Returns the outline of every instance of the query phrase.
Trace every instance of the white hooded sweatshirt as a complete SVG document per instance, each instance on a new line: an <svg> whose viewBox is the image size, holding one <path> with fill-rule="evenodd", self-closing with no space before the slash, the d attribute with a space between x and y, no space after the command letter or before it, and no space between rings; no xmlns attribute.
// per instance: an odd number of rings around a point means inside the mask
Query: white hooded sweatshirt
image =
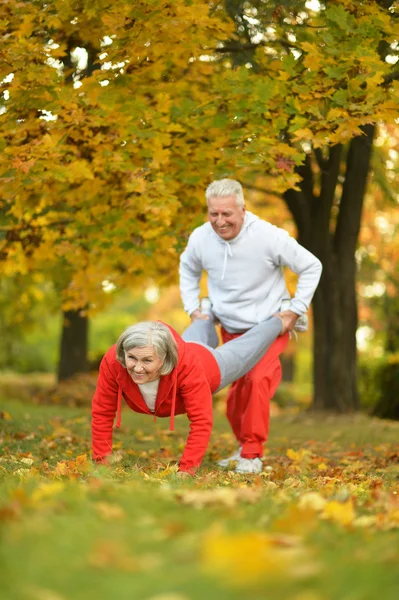
<svg viewBox="0 0 399 600"><path fill-rule="evenodd" d="M242 332L263 321L280 310L282 300L290 298L284 278L283 267L287 266L299 276L295 296L291 301L290 310L300 315L304 314L308 309L321 275L322 265L316 257L300 245L286 231L260 219L255 215L247 211L239 234L232 240L226 241L216 234L209 222L195 229L189 239L188 244L180 259L180 289L185 310L190 314L199 307L199 282L204 269L208 274L208 289L213 312L227 331L231 333Z"/></svg>

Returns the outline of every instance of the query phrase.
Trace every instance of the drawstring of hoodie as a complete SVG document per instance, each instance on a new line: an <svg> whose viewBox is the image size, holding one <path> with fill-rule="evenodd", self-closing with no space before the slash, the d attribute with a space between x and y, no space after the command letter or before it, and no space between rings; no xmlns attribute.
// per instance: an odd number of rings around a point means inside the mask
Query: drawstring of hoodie
<svg viewBox="0 0 399 600"><path fill-rule="evenodd" d="M221 278L221 280L224 280L225 273L226 271L227 261L228 255L231 257L233 257L232 251L229 243L227 242L225 242L225 250L224 259L223 270Z"/></svg>
<svg viewBox="0 0 399 600"><path fill-rule="evenodd" d="M172 396L172 400L170 420L170 431L174 431L174 421L176 406L176 396L177 380L176 378L173 385ZM122 387L118 384L117 407L117 418L115 426L120 429L121 421L122 399ZM156 421L156 416L154 413L154 421Z"/></svg>
<svg viewBox="0 0 399 600"><path fill-rule="evenodd" d="M117 416L116 427L119 428L120 428L121 420L121 416L122 396L122 388L119 384L118 387L117 406Z"/></svg>
<svg viewBox="0 0 399 600"><path fill-rule="evenodd" d="M174 429L175 408L176 406L177 378L175 378L175 379L172 392L172 403L171 407L170 424L170 431L173 431Z"/></svg>

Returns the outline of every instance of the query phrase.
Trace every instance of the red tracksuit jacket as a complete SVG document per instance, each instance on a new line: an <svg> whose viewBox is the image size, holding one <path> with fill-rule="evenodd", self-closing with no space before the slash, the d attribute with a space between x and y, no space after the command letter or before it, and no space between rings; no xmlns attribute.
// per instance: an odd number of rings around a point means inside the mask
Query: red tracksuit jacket
<svg viewBox="0 0 399 600"><path fill-rule="evenodd" d="M92 443L93 459L99 462L103 461L112 451L112 433L115 416L117 414L116 427L120 427L122 396L133 411L161 417L170 417L170 429L174 429L174 415L186 413L190 423L190 430L182 457L179 463L179 470L193 474L200 465L206 450L210 438L212 426L212 392L216 390L220 383L220 370L212 354L200 344L186 343L172 328L168 326L178 346L178 364L169 375L161 376L156 400L155 413L151 413L140 392L138 385L134 383L127 370L116 360L116 345L112 346L102 359L96 390L92 402Z"/></svg>

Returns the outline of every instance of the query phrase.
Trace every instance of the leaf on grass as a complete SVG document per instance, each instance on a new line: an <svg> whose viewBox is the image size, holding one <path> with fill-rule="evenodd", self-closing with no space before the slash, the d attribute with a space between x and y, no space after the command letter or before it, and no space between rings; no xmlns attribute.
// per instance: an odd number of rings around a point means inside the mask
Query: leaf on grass
<svg viewBox="0 0 399 600"><path fill-rule="evenodd" d="M105 502L95 502L95 507L100 516L106 520L124 519L126 515L123 508L118 505Z"/></svg>
<svg viewBox="0 0 399 600"><path fill-rule="evenodd" d="M222 506L230 508L236 506L239 502L256 503L260 499L262 492L262 488L240 488L236 489L228 488L216 488L211 490L194 490L178 491L176 494L177 499L183 504L191 506L198 509L202 509L206 506Z"/></svg>
<svg viewBox="0 0 399 600"><path fill-rule="evenodd" d="M315 511L322 511L327 501L326 499L321 496L318 492L308 492L303 495L299 500L298 506L303 509L307 509L309 508Z"/></svg>
<svg viewBox="0 0 399 600"><path fill-rule="evenodd" d="M12 419L11 414L6 411L0 411L0 419L2 419L7 421L11 421Z"/></svg>
<svg viewBox="0 0 399 600"><path fill-rule="evenodd" d="M355 512L352 498L350 498L344 502L340 502L335 500L328 502L325 506L322 515L322 517L340 524L346 526L351 525L355 518Z"/></svg>
<svg viewBox="0 0 399 600"><path fill-rule="evenodd" d="M318 565L311 560L299 538L291 536L275 535L268 535L260 532L228 533L215 529L204 536L201 555L202 565L205 571L220 577L228 584L239 586L255 583L267 575L269 577L301 577L318 569Z"/></svg>
<svg viewBox="0 0 399 600"><path fill-rule="evenodd" d="M296 451L292 449L288 449L286 453L287 457L292 461L296 463L300 463L306 460L310 457L311 453L309 450L303 449Z"/></svg>
<svg viewBox="0 0 399 600"><path fill-rule="evenodd" d="M41 503L43 501L56 496L65 489L65 483L58 481L48 483L44 483L34 490L31 496L31 501L35 504Z"/></svg>
<svg viewBox="0 0 399 600"><path fill-rule="evenodd" d="M317 513L312 507L300 507L296 504L289 506L284 515L273 523L273 530L299 536L305 535L316 527L318 523Z"/></svg>
<svg viewBox="0 0 399 600"><path fill-rule="evenodd" d="M28 466L31 466L33 463L34 462L33 459L26 457L20 459L20 462Z"/></svg>
<svg viewBox="0 0 399 600"><path fill-rule="evenodd" d="M24 478L28 477L30 474L30 470L25 468L21 468L13 472L14 475L19 477L23 479Z"/></svg>

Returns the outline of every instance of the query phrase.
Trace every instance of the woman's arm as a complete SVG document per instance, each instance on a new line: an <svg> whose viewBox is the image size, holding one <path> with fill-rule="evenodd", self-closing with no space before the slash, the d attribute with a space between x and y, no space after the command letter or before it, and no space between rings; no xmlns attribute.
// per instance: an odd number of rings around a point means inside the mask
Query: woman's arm
<svg viewBox="0 0 399 600"><path fill-rule="evenodd" d="M201 366L191 366L188 374L178 379L178 386L180 394L183 397L188 418L190 422L190 430L182 457L179 463L179 471L187 472L193 475L200 465L206 451L209 441L212 429L213 420L212 407L212 393L208 382Z"/></svg>
<svg viewBox="0 0 399 600"><path fill-rule="evenodd" d="M111 371L105 356L101 361L96 390L92 402L92 456L94 461L107 463L106 457L112 453L112 436L113 424L117 407L118 385Z"/></svg>

